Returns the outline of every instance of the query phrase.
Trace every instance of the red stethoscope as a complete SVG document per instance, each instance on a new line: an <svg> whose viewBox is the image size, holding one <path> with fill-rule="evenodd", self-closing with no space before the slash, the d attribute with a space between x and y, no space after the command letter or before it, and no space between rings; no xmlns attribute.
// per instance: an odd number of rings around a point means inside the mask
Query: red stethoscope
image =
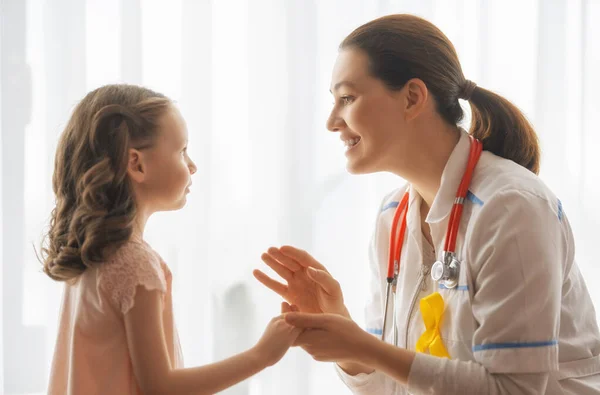
<svg viewBox="0 0 600 395"><path fill-rule="evenodd" d="M436 261L432 267L431 276L435 282L442 282L446 288L453 288L457 286L460 267L460 263L456 258L455 250L457 237L465 199L470 185L473 173L482 152L482 143L470 135L470 152L466 169L458 189L451 213L446 234L442 261ZM403 196L394 214L390 237L390 246L387 279L386 295L381 338L385 336L390 295L397 282L398 275L400 268L400 260L406 228L406 219L408 208L409 194L407 190ZM394 314L394 344L397 344L396 314ZM397 228L400 221L400 229Z"/></svg>

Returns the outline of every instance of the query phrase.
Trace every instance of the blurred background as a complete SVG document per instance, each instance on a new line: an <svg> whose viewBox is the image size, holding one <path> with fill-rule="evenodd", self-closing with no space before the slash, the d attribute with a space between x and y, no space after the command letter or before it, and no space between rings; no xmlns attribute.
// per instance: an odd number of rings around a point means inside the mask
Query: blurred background
<svg viewBox="0 0 600 395"><path fill-rule="evenodd" d="M589 280L600 276L595 254L600 218L600 154L599 112L600 104L600 0L589 0L187 0L0 0L0 278L0 392L8 394L44 394L55 340L62 285L53 282L42 273L35 254L47 225L53 202L51 179L56 141L74 106L88 91L107 83L124 82L142 84L166 94L176 101L188 122L191 155L199 169L186 208L179 212L156 215L149 223L148 240L170 265L174 275L174 304L187 367L216 361L252 346L272 316L278 315L280 299L253 279L251 270L263 266L259 255L271 245L291 244L310 251L341 282L349 310L358 323L363 324L363 307L367 293L367 248L380 198L404 181L388 174L353 176L346 174L344 150L338 136L326 131L325 121L332 104L328 85L339 42L354 28L378 16L393 13L411 13L427 18L441 28L456 46L467 78L510 99L523 110L538 130L543 150L542 177L561 199L576 236L578 260L596 304L600 307L600 289ZM292 349L281 362L224 393L244 395L348 394L330 364L317 363L300 350Z"/></svg>

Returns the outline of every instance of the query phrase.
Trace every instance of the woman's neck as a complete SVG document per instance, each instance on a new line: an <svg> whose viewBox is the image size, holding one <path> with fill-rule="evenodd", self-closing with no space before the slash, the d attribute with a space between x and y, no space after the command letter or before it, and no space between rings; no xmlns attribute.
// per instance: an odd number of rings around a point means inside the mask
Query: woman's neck
<svg viewBox="0 0 600 395"><path fill-rule="evenodd" d="M419 140L415 142L414 147L411 151L409 160L403 159L399 160L395 167L394 173L408 181L413 186L423 199L427 207L427 211L431 207L440 186L443 172L452 152L460 139L461 134L459 128L444 125L442 128L439 124L437 128L424 128L414 134L419 136Z"/></svg>

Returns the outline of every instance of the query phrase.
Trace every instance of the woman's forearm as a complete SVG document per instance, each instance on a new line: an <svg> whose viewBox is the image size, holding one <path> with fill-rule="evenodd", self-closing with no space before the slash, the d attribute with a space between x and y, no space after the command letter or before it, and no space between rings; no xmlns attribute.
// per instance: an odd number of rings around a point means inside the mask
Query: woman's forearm
<svg viewBox="0 0 600 395"><path fill-rule="evenodd" d="M412 364L415 357L415 353L392 345L384 342L377 339L373 339L369 346L362 352L360 362L372 367L376 370L381 372L403 384L407 383Z"/></svg>
<svg viewBox="0 0 600 395"><path fill-rule="evenodd" d="M354 376L361 373L371 373L376 370L386 375L403 384L407 383L408 377L415 354L414 352L399 348L384 342L374 337L365 337L366 341L362 342L358 342L354 345L355 349L351 351L357 358L351 362L337 363L347 374Z"/></svg>
<svg viewBox="0 0 600 395"><path fill-rule="evenodd" d="M338 363L338 365L343 371L349 375L354 376L355 376L362 373L369 374L375 371L374 370L374 369L366 365L358 363L351 362L347 362L345 363Z"/></svg>
<svg viewBox="0 0 600 395"><path fill-rule="evenodd" d="M423 393L456 395L468 393L473 395L486 394L498 395L517 394L536 394L543 393L546 387L548 379L548 373L521 374L491 374L479 363L472 361L451 360L422 354L416 362L416 353L376 340L361 354L361 361L398 382L408 387L409 391L416 393Z"/></svg>

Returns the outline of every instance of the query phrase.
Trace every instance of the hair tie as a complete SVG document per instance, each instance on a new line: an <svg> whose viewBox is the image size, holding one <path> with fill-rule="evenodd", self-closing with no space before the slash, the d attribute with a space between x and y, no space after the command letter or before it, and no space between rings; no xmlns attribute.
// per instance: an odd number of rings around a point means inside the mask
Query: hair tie
<svg viewBox="0 0 600 395"><path fill-rule="evenodd" d="M475 83L467 79L466 79L464 83L461 91L459 94L459 98L464 100L469 101L474 90L477 86Z"/></svg>

